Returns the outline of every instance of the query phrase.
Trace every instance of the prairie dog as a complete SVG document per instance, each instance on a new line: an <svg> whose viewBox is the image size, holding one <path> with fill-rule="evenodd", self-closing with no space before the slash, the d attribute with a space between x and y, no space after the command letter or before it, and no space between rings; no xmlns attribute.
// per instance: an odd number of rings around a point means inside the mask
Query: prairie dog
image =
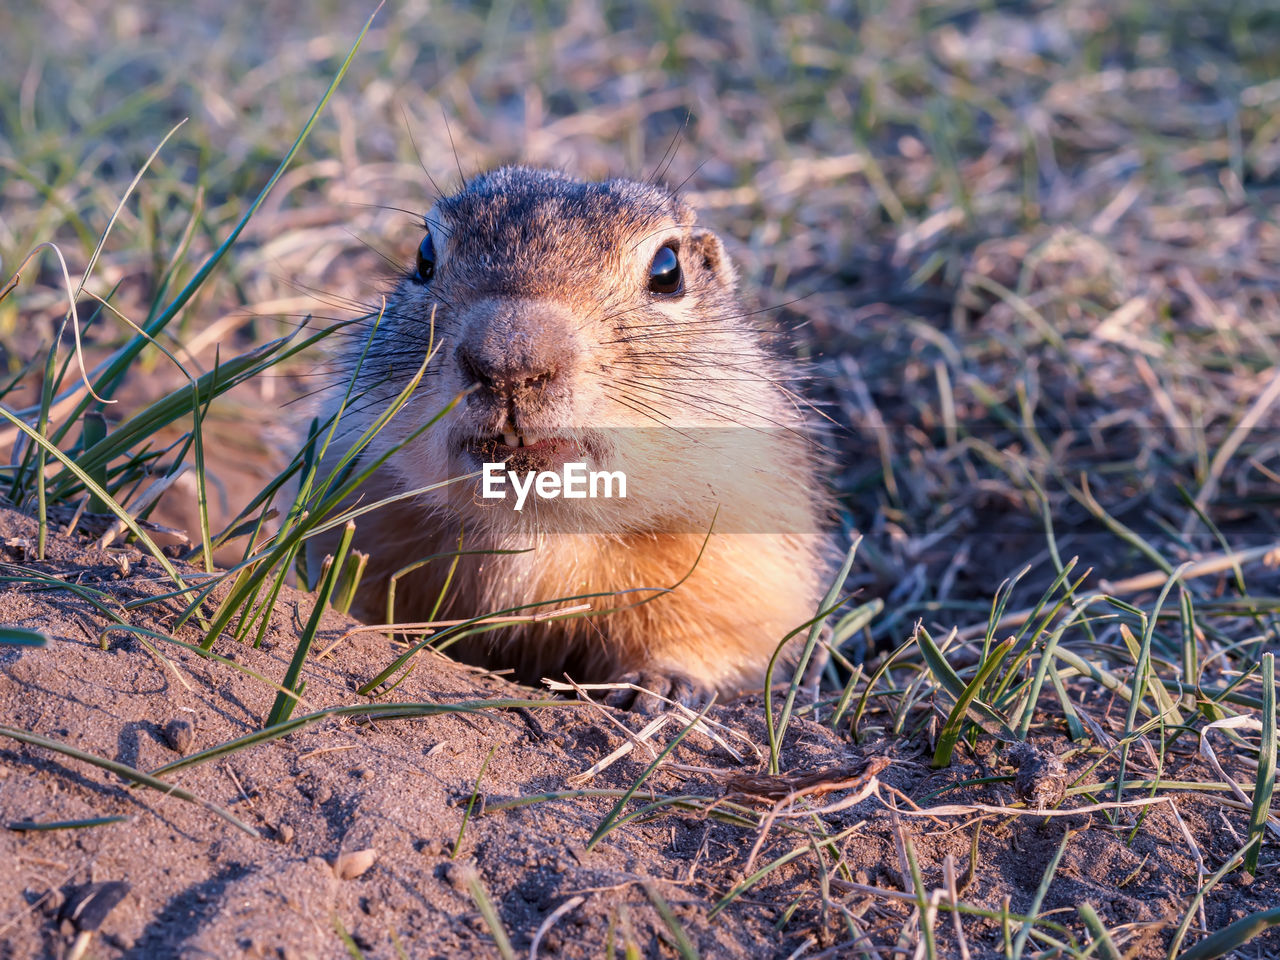
<svg viewBox="0 0 1280 960"><path fill-rule="evenodd" d="M545 677L591 682L627 680L686 701L761 686L769 659L785 635L814 616L831 567L830 509L803 403L790 391L793 369L770 349L763 332L736 295L737 275L720 240L678 195L660 186L622 179L588 183L542 168L505 167L473 179L427 212L416 265L387 295L385 309L347 339L321 413L334 415L350 383L355 385L321 470L331 466L417 374L430 347L437 350L408 402L360 456L365 463L399 446L357 494L365 504L481 471L485 463L503 463L503 498L484 497L480 477L454 482L380 508L359 518L354 547L369 556L352 612L368 622L385 622L389 580L420 559L439 557L395 578L394 618L402 622L428 619L449 579L437 617L469 617L585 594L600 614L506 627L463 639L449 654L535 684ZM626 477L626 497L542 497L532 488L519 511L514 480L530 471L561 472L567 462ZM310 570L334 547L336 535L307 543ZM457 404L430 428L413 434L459 396Z"/></svg>

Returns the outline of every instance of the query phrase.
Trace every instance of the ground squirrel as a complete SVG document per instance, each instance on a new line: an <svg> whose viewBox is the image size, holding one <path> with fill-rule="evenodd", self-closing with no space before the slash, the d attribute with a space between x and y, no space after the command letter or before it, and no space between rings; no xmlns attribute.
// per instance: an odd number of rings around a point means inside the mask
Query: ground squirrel
<svg viewBox="0 0 1280 960"><path fill-rule="evenodd" d="M820 460L790 362L778 355L736 293L736 273L719 238L696 221L694 210L670 189L625 179L588 183L542 168L506 167L475 178L428 212L415 268L396 283L379 314L350 329L321 409L331 417L355 381L326 460L332 466L419 370L429 346L438 347L411 399L361 455L368 459L402 443L358 493L365 504L482 470L484 463L504 463L503 471L555 471L572 462L625 476L626 497L530 498L520 511L510 484L501 500L484 496L477 476L396 502L359 518L354 546L369 556L352 612L371 623L385 620L389 579L420 559L438 557L396 578L394 617L400 622L427 619L449 579L437 617L467 617L560 598L589 595L597 615L509 627L467 638L448 649L451 655L535 683L545 677L594 682L627 680L686 701L758 686L781 638L814 615L830 570L829 502L819 475ZM318 538L307 545L311 571L335 541ZM455 408L415 438L413 433L460 395Z"/></svg>

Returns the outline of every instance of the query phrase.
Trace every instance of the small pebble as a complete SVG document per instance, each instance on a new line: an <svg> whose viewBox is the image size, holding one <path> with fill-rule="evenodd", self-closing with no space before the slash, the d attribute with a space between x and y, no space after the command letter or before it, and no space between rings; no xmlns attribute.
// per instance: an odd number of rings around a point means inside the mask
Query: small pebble
<svg viewBox="0 0 1280 960"><path fill-rule="evenodd" d="M163 728L163 738L169 747L181 755L185 755L190 749L194 740L194 727L190 721L182 718L174 718Z"/></svg>
<svg viewBox="0 0 1280 960"><path fill-rule="evenodd" d="M283 843L290 843L293 841L295 834L294 828L286 822L277 826L277 835L279 840Z"/></svg>
<svg viewBox="0 0 1280 960"><path fill-rule="evenodd" d="M446 852L445 843L439 839L427 839L421 841L417 847L418 851L423 854L429 856L443 856Z"/></svg>
<svg viewBox="0 0 1280 960"><path fill-rule="evenodd" d="M468 891L468 872L452 861L447 861L439 867L438 876L456 890L464 893Z"/></svg>
<svg viewBox="0 0 1280 960"><path fill-rule="evenodd" d="M347 880L355 879L369 870L377 859L377 853L372 847L340 854L334 865L334 872L340 879Z"/></svg>

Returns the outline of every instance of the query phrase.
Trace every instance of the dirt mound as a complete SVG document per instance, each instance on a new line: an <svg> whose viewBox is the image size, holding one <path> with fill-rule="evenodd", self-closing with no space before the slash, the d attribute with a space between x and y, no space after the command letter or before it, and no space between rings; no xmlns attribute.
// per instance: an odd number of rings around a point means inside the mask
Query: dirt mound
<svg viewBox="0 0 1280 960"><path fill-rule="evenodd" d="M128 549L106 553L70 537L53 537L46 561L33 561L34 521L0 511L5 558L0 625L40 630L50 638L45 647L0 647L0 810L9 829L0 831L0 952L6 957L64 956L96 924L89 953L98 957L287 957L496 955L508 938L516 954L591 958L631 944L644 956L854 955L859 944L889 947L921 911L908 860L917 858L924 891L942 889L944 858L957 862L966 941L972 957L1002 954L1001 908L1030 912L1036 887L1068 831L1074 831L1040 911L1076 930L1075 904L1089 900L1108 924L1131 923L1130 956L1161 956L1196 884L1196 863L1170 805L1153 805L1134 843L1100 817L911 816L866 793L871 758L887 801L894 786L920 803L1012 802L1011 776L930 797L938 789L1009 766L995 756L934 773L910 742L882 740L862 747L806 715L788 727L782 767L801 776L760 780L767 741L762 704L754 697L712 710L714 737L692 730L624 807L628 818L592 847L591 839L623 795L687 723L673 716L628 754L592 776L584 773L638 736L651 719L554 699L426 653L390 696L374 703L353 691L396 655L381 636L359 633L305 668L307 686L294 718L315 717L290 733L166 772L162 767L261 730L313 599L285 591L262 649L219 642L220 662L145 634L111 630L113 616L164 635L171 629L176 600L129 606L168 589L153 562ZM1251 884L1223 883L1205 903L1211 929L1280 898L1274 875ZM1207 858L1238 846L1222 825L1248 816L1179 800L1182 818ZM41 737L160 778L196 800L128 784L118 773L14 736ZM81 907L86 896L117 880L129 890L104 919ZM935 922L941 955L958 955L951 918L940 913ZM339 638L352 623L329 613L317 649ZM803 817L767 816L777 796L811 791L790 801ZM31 825L117 817L99 825L41 831ZM188 625L174 635L193 644L200 634ZM1041 748L1060 752L1068 741L1047 737ZM1067 763L1073 776L1089 761L1083 754Z"/></svg>

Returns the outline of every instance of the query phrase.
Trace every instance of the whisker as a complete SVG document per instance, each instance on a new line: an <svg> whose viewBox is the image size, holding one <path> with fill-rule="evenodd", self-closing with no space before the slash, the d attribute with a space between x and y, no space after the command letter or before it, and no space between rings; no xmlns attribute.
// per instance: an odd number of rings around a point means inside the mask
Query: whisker
<svg viewBox="0 0 1280 960"><path fill-rule="evenodd" d="M671 429L685 437L689 436L678 428L671 427L669 424L647 412L634 404L639 403L627 395L623 395L627 400L609 394L605 394L606 398L626 407L652 420L667 429Z"/></svg>
<svg viewBox="0 0 1280 960"><path fill-rule="evenodd" d="M354 206L372 209L379 209L397 212L405 214L413 218L414 222L420 225L423 221L423 216L422 212L409 209L389 204L371 202L369 201L348 200L343 203L349 206Z"/></svg>
<svg viewBox="0 0 1280 960"><path fill-rule="evenodd" d="M467 179L462 169L460 159L452 133L447 114L444 110L442 105L441 111L450 144L463 189L465 190L468 185Z"/></svg>
<svg viewBox="0 0 1280 960"><path fill-rule="evenodd" d="M687 175L682 181L671 189L672 194L678 194L681 189L695 176L696 176L709 160L709 157L698 163L692 172Z"/></svg>
<svg viewBox="0 0 1280 960"><path fill-rule="evenodd" d="M402 266L390 256L377 248L370 242L356 234L353 230L346 228L346 232L355 239L381 258L393 268L397 270L402 269Z"/></svg>
<svg viewBox="0 0 1280 960"><path fill-rule="evenodd" d="M705 395L684 393L677 391L666 391L630 381L623 380L623 382L635 388L648 391L662 397L683 397L694 400L701 404L708 404L736 411L741 408L736 404ZM751 411L753 415L771 427L779 429L789 433L809 444L821 448L816 442L795 425L780 422L757 411ZM760 426L743 422L735 417L725 414L724 419L745 429L760 430Z"/></svg>
<svg viewBox="0 0 1280 960"><path fill-rule="evenodd" d="M401 103L401 109L406 131L420 167L423 171L435 192L436 202L443 198L443 194L424 162L414 136L406 107Z"/></svg>
<svg viewBox="0 0 1280 960"><path fill-rule="evenodd" d="M734 314L726 314L704 318L699 320L664 321L652 324L643 325L637 325L632 329L643 329L650 326L657 327L664 327L694 325L720 321L730 321L747 318L783 308L803 301L815 295L818 291L813 291L779 303L765 306L758 309ZM605 317L606 321L615 318Z"/></svg>
<svg viewBox="0 0 1280 960"><path fill-rule="evenodd" d="M647 177L645 182L657 186L666 174L678 151L691 117L691 111L686 109L685 118L676 131L659 161L652 173Z"/></svg>

